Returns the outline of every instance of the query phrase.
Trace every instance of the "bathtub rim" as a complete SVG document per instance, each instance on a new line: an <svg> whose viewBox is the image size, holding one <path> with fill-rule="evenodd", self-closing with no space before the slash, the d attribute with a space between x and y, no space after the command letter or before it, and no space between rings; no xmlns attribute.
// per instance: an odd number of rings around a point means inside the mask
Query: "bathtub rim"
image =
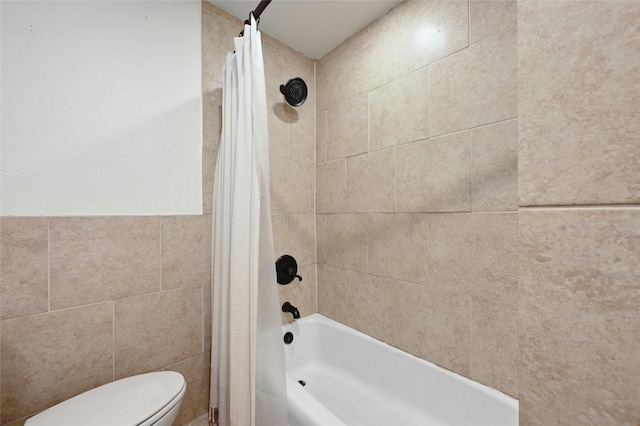
<svg viewBox="0 0 640 426"><path fill-rule="evenodd" d="M368 335L349 326L327 317L319 313L315 313L282 325L283 332L291 331L294 335L300 331L300 327L308 323L313 324L315 323L325 325L331 328L336 328L359 339L364 339L367 343L372 344L406 358L411 362L415 362L427 368L434 369L448 378L457 382L463 385L468 386L480 392L484 395L500 403L505 404L508 409L519 411L519 400L499 390L474 380L405 351Z"/></svg>

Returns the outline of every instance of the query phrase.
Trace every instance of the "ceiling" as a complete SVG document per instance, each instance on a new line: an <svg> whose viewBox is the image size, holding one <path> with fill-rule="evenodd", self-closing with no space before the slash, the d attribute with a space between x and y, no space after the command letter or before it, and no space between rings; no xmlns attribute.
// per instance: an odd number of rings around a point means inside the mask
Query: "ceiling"
<svg viewBox="0 0 640 426"><path fill-rule="evenodd" d="M266 33L313 59L318 59L400 2L402 0L273 0L261 15L260 20L260 29ZM247 19L250 12L258 6L260 0L207 0L211 3L227 11L233 15L243 20Z"/></svg>

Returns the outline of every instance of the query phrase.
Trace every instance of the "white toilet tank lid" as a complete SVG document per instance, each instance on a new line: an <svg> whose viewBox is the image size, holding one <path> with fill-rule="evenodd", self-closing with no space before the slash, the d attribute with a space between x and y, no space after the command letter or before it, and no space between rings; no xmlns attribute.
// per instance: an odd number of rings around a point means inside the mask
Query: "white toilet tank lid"
<svg viewBox="0 0 640 426"><path fill-rule="evenodd" d="M161 410L175 399L186 385L184 378L181 374L171 371L164 371L137 375L115 381L98 387L62 402L46 410L31 418L26 422L24 426L84 426L89 425L102 426L132 426L140 424Z"/></svg>

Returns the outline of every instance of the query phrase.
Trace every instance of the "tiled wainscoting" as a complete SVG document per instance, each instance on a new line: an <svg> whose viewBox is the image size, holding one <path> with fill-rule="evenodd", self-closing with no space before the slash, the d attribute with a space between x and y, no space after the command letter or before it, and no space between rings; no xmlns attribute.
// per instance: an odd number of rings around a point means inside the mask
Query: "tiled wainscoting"
<svg viewBox="0 0 640 426"><path fill-rule="evenodd" d="M173 370L181 372L187 380L187 391L178 421L185 422L200 414L207 401L210 349L204 345L205 337L210 335L210 327L204 325L205 289L210 281L211 216L130 217L75 217L1 218L2 282L2 325L1 345L2 423L23 422L28 416L88 389L129 375L158 370Z"/></svg>

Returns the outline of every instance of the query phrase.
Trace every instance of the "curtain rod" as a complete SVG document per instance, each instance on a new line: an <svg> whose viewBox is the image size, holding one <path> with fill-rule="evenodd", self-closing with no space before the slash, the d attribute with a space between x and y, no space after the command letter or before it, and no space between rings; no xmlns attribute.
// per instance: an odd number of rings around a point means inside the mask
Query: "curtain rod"
<svg viewBox="0 0 640 426"><path fill-rule="evenodd" d="M254 11L250 12L250 16L252 13L258 23L259 22L259 18L262 13L271 2L273 0L261 0L259 4ZM249 19L245 20L244 24L249 26L250 22L250 18L249 16ZM243 34L243 31L241 31L240 36L244 35Z"/></svg>

